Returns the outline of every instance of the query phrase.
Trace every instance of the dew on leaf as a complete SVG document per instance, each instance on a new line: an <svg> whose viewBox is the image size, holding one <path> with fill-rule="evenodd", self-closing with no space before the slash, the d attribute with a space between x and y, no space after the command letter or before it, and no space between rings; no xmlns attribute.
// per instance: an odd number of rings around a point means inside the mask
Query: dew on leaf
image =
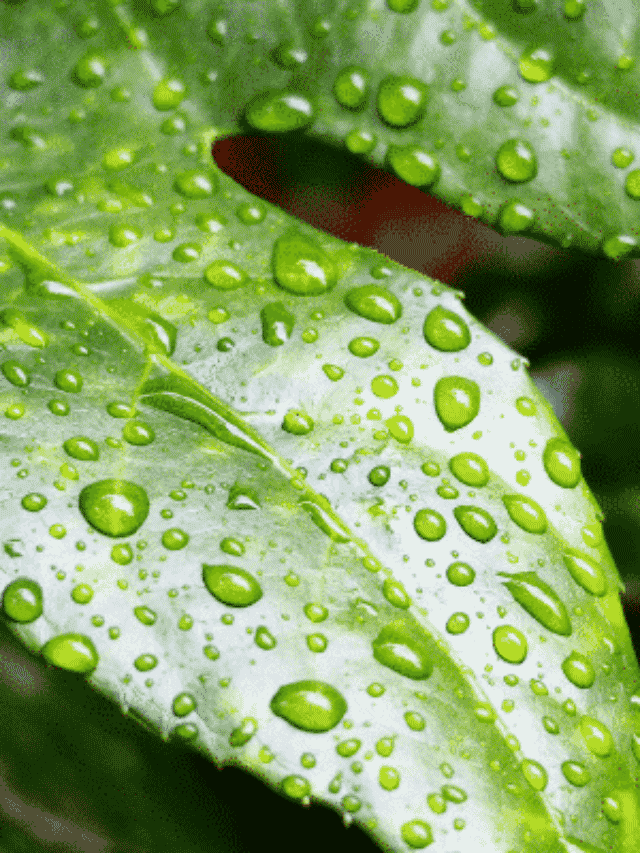
<svg viewBox="0 0 640 853"><path fill-rule="evenodd" d="M157 83L153 91L152 100L155 109L159 111L166 111L177 108L186 95L186 86L183 81L177 78L170 77L164 79Z"/></svg>
<svg viewBox="0 0 640 853"><path fill-rule="evenodd" d="M411 600L402 583L396 580L386 578L383 584L382 592L386 600L395 607L401 609L405 609L409 608L411 604Z"/></svg>
<svg viewBox="0 0 640 853"><path fill-rule="evenodd" d="M456 313L438 305L426 316L423 328L423 334L426 342L439 351L450 352L457 352L463 350L470 344L471 336L467 323Z"/></svg>
<svg viewBox="0 0 640 853"><path fill-rule="evenodd" d="M107 64L105 58L99 54L95 53L87 53L77 62L73 70L73 78L75 83L86 88L94 88L100 85L104 80L107 73Z"/></svg>
<svg viewBox="0 0 640 853"><path fill-rule="evenodd" d="M87 437L81 436L77 436L64 441L63 446L66 453L71 457L77 460L86 461L94 461L99 459L100 453L98 445L95 441Z"/></svg>
<svg viewBox="0 0 640 853"><path fill-rule="evenodd" d="M414 529L422 539L429 541L437 541L443 538L446 532L447 527L445 519L440 513L433 509L425 508L419 510L414 517Z"/></svg>
<svg viewBox="0 0 640 853"><path fill-rule="evenodd" d="M458 635L464 633L468 629L470 622L469 616L465 613L461 612L456 612L449 618L446 624L446 628L447 632L454 635Z"/></svg>
<svg viewBox="0 0 640 853"><path fill-rule="evenodd" d="M340 105L347 109L356 110L364 106L366 102L369 79L369 73L364 69L357 66L347 66L340 70L334 82L333 89L334 96Z"/></svg>
<svg viewBox="0 0 640 853"><path fill-rule="evenodd" d="M47 336L19 310L11 308L6 308L1 312L0 317L3 323L7 326L13 329L23 343L33 347L41 348L48 344Z"/></svg>
<svg viewBox="0 0 640 853"><path fill-rule="evenodd" d="M137 413L135 408L126 403L114 401L107 404L106 409L109 415L115 418L129 418L134 417Z"/></svg>
<svg viewBox="0 0 640 853"><path fill-rule="evenodd" d="M42 655L48 663L68 671L86 674L92 673L98 665L99 655L91 639L81 633L67 633L51 637L40 650Z"/></svg>
<svg viewBox="0 0 640 853"><path fill-rule="evenodd" d="M134 614L141 623L148 626L155 624L157 617L156 613L146 606L139 606L133 609Z"/></svg>
<svg viewBox="0 0 640 853"><path fill-rule="evenodd" d="M457 586L466 586L472 583L475 578L475 570L465 562L453 562L447 569L447 578L449 582Z"/></svg>
<svg viewBox="0 0 640 853"><path fill-rule="evenodd" d="M3 611L9 619L23 623L29 623L34 621L43 613L43 594L42 589L36 581L25 577L18 577L5 587L2 600Z"/></svg>
<svg viewBox="0 0 640 853"><path fill-rule="evenodd" d="M516 88L508 85L504 85L495 90L492 97L495 104L501 107L508 107L513 105L518 102L520 96Z"/></svg>
<svg viewBox="0 0 640 853"><path fill-rule="evenodd" d="M378 487L383 486L388 482L390 475L390 469L386 466L376 466L369 472L368 479L371 484Z"/></svg>
<svg viewBox="0 0 640 853"><path fill-rule="evenodd" d="M217 180L214 175L196 169L182 172L176 176L173 186L174 190L186 198L191 199L202 199L210 197L217 190Z"/></svg>
<svg viewBox="0 0 640 853"><path fill-rule="evenodd" d="M224 537L220 543L220 549L227 554L234 556L242 556L245 552L245 548L243 544L236 539L229 537Z"/></svg>
<svg viewBox="0 0 640 853"><path fill-rule="evenodd" d="M383 627L372 643L374 657L378 662L399 674L414 680L424 680L432 673L433 665L426 641L421 635L420 629L413 627L402 621L396 620Z"/></svg>
<svg viewBox="0 0 640 853"><path fill-rule="evenodd" d="M256 490L249 487L236 484L230 489L227 504L227 508L235 510L254 510L260 508L261 504Z"/></svg>
<svg viewBox="0 0 640 853"><path fill-rule="evenodd" d="M311 732L326 732L338 725L347 710L347 703L342 694L334 687L326 682L315 680L302 680L281 686L271 700L270 705L272 712L298 729Z"/></svg>
<svg viewBox="0 0 640 853"><path fill-rule="evenodd" d="M315 111L312 102L302 94L292 91L278 91L268 90L255 97L247 106L245 113L245 119L252 128L259 131L283 133L308 128L315 120Z"/></svg>
<svg viewBox="0 0 640 853"><path fill-rule="evenodd" d="M184 263L194 262L199 259L202 251L202 247L199 243L192 242L180 244L173 249L172 256L173 260Z"/></svg>
<svg viewBox="0 0 640 853"><path fill-rule="evenodd" d="M518 65L520 74L525 81L532 83L538 83L545 82L550 79L553 74L554 64L553 55L546 49L539 47L535 47L525 50L520 56Z"/></svg>
<svg viewBox="0 0 640 853"><path fill-rule="evenodd" d="M324 605L317 603L309 603L304 606L303 610L308 619L315 623L323 622L328 616L328 610Z"/></svg>
<svg viewBox="0 0 640 853"><path fill-rule="evenodd" d="M381 766L379 770L378 781L381 788L388 791L395 790L400 784L400 775L396 768L388 766Z"/></svg>
<svg viewBox="0 0 640 853"><path fill-rule="evenodd" d="M344 296L344 302L349 309L356 314L371 321L386 324L391 324L397 321L402 315L402 307L397 297L388 289L376 284L372 284L350 289Z"/></svg>
<svg viewBox="0 0 640 853"><path fill-rule="evenodd" d="M607 727L598 720L589 716L583 716L580 721L580 729L585 743L590 752L601 758L607 757L612 751L614 744L612 736Z"/></svg>
<svg viewBox="0 0 640 853"><path fill-rule="evenodd" d="M499 227L504 234L514 234L519 233L528 229L533 225L535 218L535 214L531 209L521 202L515 199L511 199L502 206L499 217Z"/></svg>
<svg viewBox="0 0 640 853"><path fill-rule="evenodd" d="M626 168L632 163L635 158L635 154L629 149L625 147L615 149L611 157L611 163L617 168Z"/></svg>
<svg viewBox="0 0 640 853"><path fill-rule="evenodd" d="M79 604L87 604L92 600L94 593L92 587L87 584L78 584L73 589L71 593L71 597L73 601Z"/></svg>
<svg viewBox="0 0 640 853"><path fill-rule="evenodd" d="M522 415L527 416L533 416L537 411L536 407L534 403L530 398L526 397L521 397L516 400L516 408L518 412Z"/></svg>
<svg viewBox="0 0 640 853"><path fill-rule="evenodd" d="M39 493L31 493L24 496L21 501L21 504L23 508L31 512L38 512L46 506L47 500L45 496Z"/></svg>
<svg viewBox="0 0 640 853"><path fill-rule="evenodd" d="M475 540L479 542L485 543L493 539L497 532L497 525L490 513L482 508L474 506L463 506L461 505L454 508L454 516L465 533Z"/></svg>
<svg viewBox="0 0 640 853"><path fill-rule="evenodd" d="M294 800L305 800L308 796L311 790L311 786L308 780L301 776L295 775L291 775L282 779L280 786L282 793L286 796Z"/></svg>
<svg viewBox="0 0 640 853"><path fill-rule="evenodd" d="M438 158L423 147L415 144L403 145L392 144L388 147L386 155L386 165L396 176L411 186L423 188L431 187L440 176L441 170Z"/></svg>
<svg viewBox="0 0 640 853"><path fill-rule="evenodd" d="M385 421L387 427L391 436L401 443L406 444L410 442L414 435L414 426L412 422L407 416L401 415L395 415Z"/></svg>
<svg viewBox="0 0 640 853"><path fill-rule="evenodd" d="M434 400L437 416L447 431L451 432L467 425L478 415L480 408L480 389L476 382L467 378L459 376L446 376L437 381L434 390Z"/></svg>
<svg viewBox="0 0 640 853"><path fill-rule="evenodd" d="M138 656L134 661L134 665L139 672L146 672L151 670L157 666L158 660L156 656L149 653Z"/></svg>
<svg viewBox="0 0 640 853"><path fill-rule="evenodd" d="M584 689L590 688L593 684L595 680L595 671L589 659L584 655L574 650L562 663L562 670L569 681L577 687Z"/></svg>
<svg viewBox="0 0 640 853"><path fill-rule="evenodd" d="M264 219L266 215L266 211L264 207L257 202L246 202L239 205L236 209L236 215L240 221L245 225L252 225L261 223Z"/></svg>
<svg viewBox="0 0 640 853"><path fill-rule="evenodd" d="M605 576L601 566L593 559L587 555L575 549L565 549L562 557L565 565L575 582L585 590L593 595L600 597L604 596L607 590L607 584Z"/></svg>
<svg viewBox="0 0 640 853"><path fill-rule="evenodd" d="M532 499L524 495L511 494L503 496L502 500L511 519L522 529L533 534L543 534L547 529L547 519L544 511L540 505Z"/></svg>
<svg viewBox="0 0 640 853"><path fill-rule="evenodd" d="M427 803L430 809L436 814L442 814L446 812L446 802L444 797L438 793L434 793L427 795Z"/></svg>
<svg viewBox="0 0 640 853"><path fill-rule="evenodd" d="M496 154L496 165L499 172L505 179L511 182L526 182L532 180L537 174L537 161L535 153L531 145L523 140L515 138L506 141L501 145Z"/></svg>
<svg viewBox="0 0 640 853"><path fill-rule="evenodd" d="M264 342L269 345L275 347L284 344L290 337L295 325L295 317L285 306L282 302L273 302L264 306L261 310L260 315L262 327L262 337Z"/></svg>
<svg viewBox="0 0 640 853"><path fill-rule="evenodd" d="M79 508L86 521L93 527L105 535L112 537L129 536L140 528L148 516L149 508L149 501L147 493L141 486L126 480L106 479L91 484L83 488L79 497Z"/></svg>
<svg viewBox="0 0 640 853"><path fill-rule="evenodd" d="M498 575L511 578L506 582L501 582L511 593L513 597L523 608L527 612L544 627L557 634L568 637L572 632L571 622L565 606L558 595L552 587L540 578L532 570L515 574L509 574L498 571Z"/></svg>
<svg viewBox="0 0 640 853"><path fill-rule="evenodd" d="M418 7L420 0L387 0L387 5L390 10L400 14L408 14L414 11Z"/></svg>
<svg viewBox="0 0 640 853"><path fill-rule="evenodd" d="M358 337L351 340L348 345L349 352L358 357L364 358L372 356L378 351L380 344L376 339L369 337Z"/></svg>
<svg viewBox="0 0 640 853"><path fill-rule="evenodd" d="M235 607L245 607L255 603L262 597L263 593L259 584L252 574L241 568L225 564L203 564L203 580L208 591L220 602Z"/></svg>
<svg viewBox="0 0 640 853"><path fill-rule="evenodd" d="M113 561L121 565L128 565L133 559L133 552L129 544L119 544L112 547L110 556Z"/></svg>
<svg viewBox="0 0 640 853"><path fill-rule="evenodd" d="M186 691L177 695L174 699L172 705L172 709L175 716L182 717L187 715L196 709L197 705L195 697Z"/></svg>
<svg viewBox="0 0 640 853"><path fill-rule="evenodd" d="M308 296L319 295L332 289L337 280L337 273L334 262L315 239L295 231L291 231L275 240L272 257L273 273L277 284L285 290L297 296Z"/></svg>
<svg viewBox="0 0 640 853"><path fill-rule="evenodd" d="M430 825L424 821L419 819L415 819L410 821L403 823L401 827L401 837L406 844L413 849L421 849L426 847L433 842L433 834Z"/></svg>
<svg viewBox="0 0 640 853"><path fill-rule="evenodd" d="M541 791L545 789L548 782L548 774L544 767L536 761L529 759L524 759L521 765L521 769L526 780L530 786L535 791Z"/></svg>
<svg viewBox="0 0 640 853"><path fill-rule="evenodd" d="M501 625L493 631L493 643L495 651L501 658L507 662L515 664L519 664L523 662L527 655L528 647L526 639L522 632L513 626L505 625Z"/></svg>
<svg viewBox="0 0 640 853"><path fill-rule="evenodd" d="M423 115L427 99L427 86L421 81L411 76L405 75L387 75L380 84L377 95L377 106L380 116L384 122L393 127L406 127L414 123Z"/></svg>
<svg viewBox="0 0 640 853"><path fill-rule="evenodd" d="M375 146L377 142L377 137L369 131L358 129L354 129L349 132L345 138L345 145L350 152L354 154L365 154L370 152Z"/></svg>
<svg viewBox="0 0 640 853"><path fill-rule="evenodd" d="M585 766L581 763L576 761L566 761L562 763L561 768L564 776L571 784L577 787L584 787L590 781L591 777L589 772Z"/></svg>
<svg viewBox="0 0 640 853"><path fill-rule="evenodd" d="M11 359L2 363L2 372L6 379L13 385L17 387L25 387L29 385L31 381L30 374L26 367L15 360Z"/></svg>
<svg viewBox="0 0 640 853"><path fill-rule="evenodd" d="M29 91L40 85L44 80L44 76L37 69L31 68L17 70L12 73L7 81L9 88L19 91Z"/></svg>
<svg viewBox="0 0 640 853"><path fill-rule="evenodd" d="M137 446L143 446L152 443L155 437L154 430L147 424L141 421L137 421L129 420L122 429L122 436L129 444Z"/></svg>
<svg viewBox="0 0 640 853"><path fill-rule="evenodd" d="M574 488L579 482L581 478L580 454L569 442L559 438L551 438L546 444L543 454L543 463L546 473L554 483L564 488Z"/></svg>
<svg viewBox="0 0 640 853"><path fill-rule="evenodd" d="M162 536L162 545L169 550L179 550L185 547L189 541L189 534L178 528L173 528L164 532Z"/></svg>
<svg viewBox="0 0 640 853"><path fill-rule="evenodd" d="M254 640L256 645L263 650L270 650L277 645L277 641L271 632L264 626L259 626L256 631Z"/></svg>
<svg viewBox="0 0 640 853"><path fill-rule="evenodd" d="M285 415L282 424L282 429L287 432L294 435L307 435L314 429L314 421L310 416L298 410L290 410Z"/></svg>
<svg viewBox="0 0 640 853"><path fill-rule="evenodd" d="M486 485L489 479L489 469L485 460L480 456L471 452L464 452L456 455L449 460L449 468L456 478L466 485L474 487L482 487Z"/></svg>

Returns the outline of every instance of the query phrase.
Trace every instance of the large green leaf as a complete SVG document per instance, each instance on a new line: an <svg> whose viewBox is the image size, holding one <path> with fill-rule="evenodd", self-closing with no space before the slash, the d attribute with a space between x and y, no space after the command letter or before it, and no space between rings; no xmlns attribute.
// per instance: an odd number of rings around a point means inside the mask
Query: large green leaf
<svg viewBox="0 0 640 853"><path fill-rule="evenodd" d="M211 143L246 114L256 123L290 122L306 107L292 97L270 105L254 96L277 83L265 49L322 10L307 6L296 16L285 4L237 3L221 16L204 4L155 0L147 5L12 4L1 9L7 129L2 148L4 254L1 297L3 512L0 524L3 615L15 636L53 665L85 674L90 683L162 738L183 740L218 764L237 764L301 803L321 802L360 824L382 848L535 853L633 852L636 844L640 742L638 667L619 601L621 582L602 534L602 513L580 474L580 458L515 354L469 315L456 291L387 260L373 251L339 241L256 199L218 170L210 156ZM339 64L356 59L375 44L346 33Z"/></svg>

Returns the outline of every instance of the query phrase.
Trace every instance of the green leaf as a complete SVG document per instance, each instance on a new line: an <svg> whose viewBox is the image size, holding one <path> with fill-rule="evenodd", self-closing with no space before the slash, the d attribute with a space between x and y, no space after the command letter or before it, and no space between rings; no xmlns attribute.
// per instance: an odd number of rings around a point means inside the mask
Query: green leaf
<svg viewBox="0 0 640 853"><path fill-rule="evenodd" d="M327 69L304 77L309 47L279 44L292 29L286 5L237 3L217 15L204 4L153 0L144 4L10 4L1 10L3 77L10 79L2 153L3 182L0 389L3 418L2 615L13 634L50 664L77 673L159 737L185 742L220 766L235 763L294 801L324 803L359 825L384 849L496 850L633 853L638 814L640 674L618 597L622 585L601 531L602 512L581 476L579 456L515 353L473 319L460 302L462 294L355 244L347 245L256 199L220 171L210 158L211 143L247 117L263 130L319 128L335 132L334 102L306 88L340 67L326 41L313 54ZM382 65L366 33L334 16L343 59L356 62L367 44L373 68ZM417 117L386 83L382 107L395 127ZM341 99L358 102L358 77L339 84ZM314 39L334 32L316 21ZM306 5L295 17L305 32ZM292 75L298 89L281 90Z"/></svg>

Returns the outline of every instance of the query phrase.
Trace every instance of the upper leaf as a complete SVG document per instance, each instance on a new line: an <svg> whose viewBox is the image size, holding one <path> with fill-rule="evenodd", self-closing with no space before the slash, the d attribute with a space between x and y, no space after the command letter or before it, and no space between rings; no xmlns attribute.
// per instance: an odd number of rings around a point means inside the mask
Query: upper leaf
<svg viewBox="0 0 640 853"><path fill-rule="evenodd" d="M233 27L199 5L156 0L147 5L79 7L30 3L1 9L0 30L9 41L13 80L5 111L3 239L6 247L0 293L0 410L4 412L2 459L6 467L0 528L3 615L18 638L50 663L79 673L161 737L181 737L219 764L236 762L291 798L325 803L359 824L383 847L534 852L634 851L640 752L638 668L619 601L620 580L602 535L600 509L580 474L580 458L515 354L469 315L456 292L354 244L347 245L254 198L217 169L210 156L211 141L233 126L230 110L285 123L306 108L299 99L253 97L271 83L266 63L238 75L251 50L214 53ZM254 37L284 25L283 5L237 3L232 11Z"/></svg>

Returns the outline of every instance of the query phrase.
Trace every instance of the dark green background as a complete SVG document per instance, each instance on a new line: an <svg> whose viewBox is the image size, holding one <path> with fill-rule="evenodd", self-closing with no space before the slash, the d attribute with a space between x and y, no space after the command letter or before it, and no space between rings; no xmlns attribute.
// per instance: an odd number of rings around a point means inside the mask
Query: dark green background
<svg viewBox="0 0 640 853"><path fill-rule="evenodd" d="M640 266L638 261L612 262L560 251L523 237L502 237L485 226L344 153L293 138L239 137L216 144L213 155L221 168L253 192L346 241L369 245L399 262L465 292L467 309L529 361L531 374L582 455L582 469L605 514L605 534L627 589L622 601L637 652L640 648ZM161 744L94 691L79 676L47 667L20 647L0 623L0 853L36 853L47 850L93 853L236 853L262 853L267 848L283 853L374 852L379 849L355 826L345 829L338 815L322 807L303 808L272 792L260 781L233 767L222 770L183 748Z"/></svg>

